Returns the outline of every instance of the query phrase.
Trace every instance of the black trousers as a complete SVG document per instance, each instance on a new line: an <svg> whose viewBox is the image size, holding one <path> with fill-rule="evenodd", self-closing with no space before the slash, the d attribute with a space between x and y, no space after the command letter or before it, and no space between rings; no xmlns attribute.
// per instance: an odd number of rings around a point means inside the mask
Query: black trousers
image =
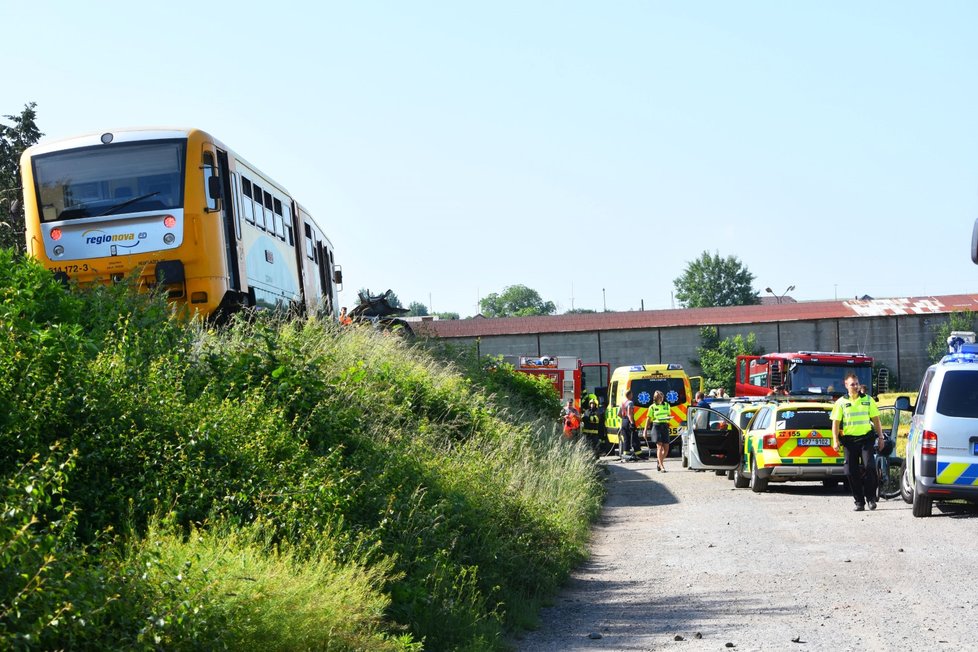
<svg viewBox="0 0 978 652"><path fill-rule="evenodd" d="M641 450L638 438L637 430L632 426L630 422L623 420L619 432L619 453L623 456L630 451L637 453Z"/></svg>
<svg viewBox="0 0 978 652"><path fill-rule="evenodd" d="M860 436L842 436L841 440L845 454L845 468L854 500L856 504L863 505L868 501L877 502L878 484L874 447L876 439L876 435L872 433Z"/></svg>

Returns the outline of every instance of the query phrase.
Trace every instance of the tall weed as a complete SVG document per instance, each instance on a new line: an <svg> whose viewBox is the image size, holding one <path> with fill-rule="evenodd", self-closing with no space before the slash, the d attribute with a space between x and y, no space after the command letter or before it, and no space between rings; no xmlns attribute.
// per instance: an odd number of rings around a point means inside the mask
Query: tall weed
<svg viewBox="0 0 978 652"><path fill-rule="evenodd" d="M519 625L586 554L588 524L600 508L601 486L594 458L586 448L563 443L555 429L556 399L547 386L495 363L457 357L449 364L441 353L363 328L345 328L313 320L288 322L265 315L240 315L224 328L171 320L162 300L113 287L67 292L32 263L8 258L9 270L0 257L0 329L16 335L0 340L0 408L0 465L11 502L24 490L23 468L45 469L52 504L71 518L59 518L50 506L5 525L13 568L44 568L45 590L33 592L29 618L0 617L0 645L44 635L42 647L84 647L101 631L106 649L125 648L124 640L169 649L259 645L272 649L416 649L500 649L504 630ZM8 601L20 591L14 575L5 589ZM62 598L69 589L81 597L67 606ZM56 568L75 579L53 582ZM15 541L36 541L29 550Z"/></svg>

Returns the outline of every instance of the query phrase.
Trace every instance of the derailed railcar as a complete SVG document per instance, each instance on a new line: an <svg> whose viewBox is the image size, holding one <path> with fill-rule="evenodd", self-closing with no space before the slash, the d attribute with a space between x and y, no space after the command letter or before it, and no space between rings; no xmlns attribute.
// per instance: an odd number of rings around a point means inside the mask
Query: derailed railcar
<svg viewBox="0 0 978 652"><path fill-rule="evenodd" d="M342 273L325 232L288 191L209 134L197 129L127 129L82 136L29 147L21 157L27 252L60 277L81 283L114 282L135 274L141 288L159 288L173 301L185 303L191 311L208 316L225 315L248 306L336 316Z"/></svg>

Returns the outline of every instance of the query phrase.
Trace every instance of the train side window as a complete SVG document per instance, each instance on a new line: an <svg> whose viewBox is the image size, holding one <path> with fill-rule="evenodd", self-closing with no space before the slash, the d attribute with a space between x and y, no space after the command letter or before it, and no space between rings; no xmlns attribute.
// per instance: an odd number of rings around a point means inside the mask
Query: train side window
<svg viewBox="0 0 978 652"><path fill-rule="evenodd" d="M311 260L315 260L314 251L312 232L311 227L309 223L304 223L305 245L306 257Z"/></svg>
<svg viewBox="0 0 978 652"><path fill-rule="evenodd" d="M233 205L234 203L234 215L235 233L236 239L240 240L242 228L241 221L241 215L240 204L244 202L239 202L238 181L238 174L232 172L231 174Z"/></svg>
<svg viewBox="0 0 978 652"><path fill-rule="evenodd" d="M206 211L213 212L219 210L219 197L212 197L210 191L211 179L217 177L217 170L212 152L203 152L203 163L202 167L204 183L204 190L206 202Z"/></svg>
<svg viewBox="0 0 978 652"><path fill-rule="evenodd" d="M263 191L265 214L266 224L266 228L269 233L275 234L276 229L272 198L271 194L267 191Z"/></svg>
<svg viewBox="0 0 978 652"><path fill-rule="evenodd" d="M242 191L243 199L241 203L244 216L247 222L253 224L255 223L255 219L251 197L252 191L252 185L249 179L242 176Z"/></svg>
<svg viewBox="0 0 978 652"><path fill-rule="evenodd" d="M293 216L290 205L285 205L285 231L288 245L291 247L295 247L293 220Z"/></svg>
<svg viewBox="0 0 978 652"><path fill-rule="evenodd" d="M279 238L286 241L284 226L284 220L281 201L277 198L273 198L273 205L275 225L275 231Z"/></svg>
<svg viewBox="0 0 978 652"><path fill-rule="evenodd" d="M263 207L263 192L260 186L253 184L253 192L252 196L255 201L255 222L258 227L262 229L266 229L266 222Z"/></svg>

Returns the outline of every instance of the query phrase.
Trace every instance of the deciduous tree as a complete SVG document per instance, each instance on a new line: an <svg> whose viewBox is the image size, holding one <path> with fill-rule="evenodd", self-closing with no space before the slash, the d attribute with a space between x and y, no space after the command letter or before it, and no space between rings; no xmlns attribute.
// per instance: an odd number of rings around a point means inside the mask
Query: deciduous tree
<svg viewBox="0 0 978 652"><path fill-rule="evenodd" d="M947 322L941 324L935 328L933 338L927 349L928 356L932 362L937 362L948 353L947 339L952 331L975 331L978 323L978 314L971 311L955 311L950 314Z"/></svg>
<svg viewBox="0 0 978 652"><path fill-rule="evenodd" d="M22 205L23 197L20 177L19 162L22 152L28 147L36 143L42 135L35 122L36 116L36 102L27 103L20 115L4 115L5 119L11 122L12 126L0 123L0 246L24 250L25 230ZM19 210L11 212L11 202L17 202Z"/></svg>
<svg viewBox="0 0 978 652"><path fill-rule="evenodd" d="M719 307L756 304L760 303L759 295L753 288L754 275L734 256L723 258L718 253L710 254L705 250L699 258L689 263L682 275L674 280L676 298L682 306L687 308L706 307Z"/></svg>
<svg viewBox="0 0 978 652"><path fill-rule="evenodd" d="M492 293L480 301L480 306L483 316L490 317L530 316L555 314L556 310L555 304L551 301L544 301L537 291L523 285L512 285L505 288L502 293Z"/></svg>
<svg viewBox="0 0 978 652"><path fill-rule="evenodd" d="M735 395L735 374L736 356L741 355L756 355L760 354L754 333L750 333L745 337L738 335L720 340L717 327L710 326L699 329L702 344L698 349L699 358L698 362L703 374L704 390L723 387L731 397Z"/></svg>
<svg viewBox="0 0 978 652"><path fill-rule="evenodd" d="M409 313L408 311L407 315L412 316L429 316L429 311L426 305L420 302L414 301L408 305Z"/></svg>

